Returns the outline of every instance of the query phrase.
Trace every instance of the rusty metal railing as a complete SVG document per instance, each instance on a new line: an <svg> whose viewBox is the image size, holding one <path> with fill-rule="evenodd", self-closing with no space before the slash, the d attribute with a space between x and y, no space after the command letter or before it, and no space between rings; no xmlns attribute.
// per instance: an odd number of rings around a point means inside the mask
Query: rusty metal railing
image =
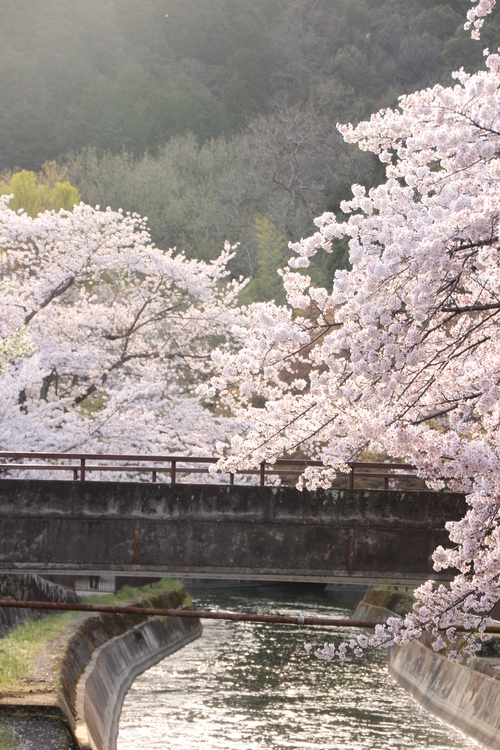
<svg viewBox="0 0 500 750"><path fill-rule="evenodd" d="M116 575L102 574L94 575L76 576L75 581L74 590L78 593L97 593L116 594Z"/></svg>
<svg viewBox="0 0 500 750"><path fill-rule="evenodd" d="M109 454L0 451L0 479L8 473L24 471L38 471L71 472L75 481L86 481L87 475L93 472L108 472L142 474L150 474L153 483L157 482L158 474L167 474L172 485L177 483L178 475L205 474L210 476L209 466L217 463L218 459L214 457L207 457L168 455L157 455L145 456L133 454ZM415 467L405 463L361 462L352 462L347 476L349 489L354 489L356 479L382 479L386 490L391 489L391 485L405 479L416 479L415 473L402 473L415 471ZM324 468L322 461L282 458L273 463L261 462L257 469L240 469L235 472L227 472L230 486L235 483L235 475L248 476L258 476L260 486L265 486L267 477L298 476L308 467ZM53 463L64 461L70 463Z"/></svg>
<svg viewBox="0 0 500 750"><path fill-rule="evenodd" d="M156 616L233 621L240 622L275 623L291 625L321 626L345 628L350 627L366 629L375 628L383 622L359 620L348 618L343 619L305 616L297 616L210 611L201 611L186 609L170 609L129 606L50 602L22 601L3 599L0 603L0 608L35 609L49 611L69 611L94 612L112 614L139 615L142 619L146 616ZM500 625L490 625L485 628L485 632L491 634L500 634ZM452 626L460 633L469 632L461 623L456 623ZM437 623L438 630L444 631L451 626L440 627Z"/></svg>

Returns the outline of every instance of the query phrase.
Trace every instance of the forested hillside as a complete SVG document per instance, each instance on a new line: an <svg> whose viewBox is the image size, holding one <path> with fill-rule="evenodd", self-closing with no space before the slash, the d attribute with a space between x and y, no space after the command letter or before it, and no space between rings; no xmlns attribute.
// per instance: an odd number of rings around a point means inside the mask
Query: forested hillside
<svg viewBox="0 0 500 750"><path fill-rule="evenodd" d="M282 293L274 270L288 258L288 243L312 232L312 218L326 210L337 210L351 183L377 184L381 171L373 157L346 146L336 131L336 122L356 122L384 106L395 105L398 95L449 79L450 72L463 65L469 71L483 67L482 47L500 44L500 26L491 21L483 31L481 43L471 41L462 26L467 0L252 0L84 0L3 0L0 10L0 169L38 171L48 159L68 166L68 177L86 202L147 214L154 240L161 248L176 247L191 257L210 259L218 255L225 240L239 244L232 272L254 277L243 299L268 299ZM347 263L345 244L313 271L319 281L331 278L335 269Z"/></svg>

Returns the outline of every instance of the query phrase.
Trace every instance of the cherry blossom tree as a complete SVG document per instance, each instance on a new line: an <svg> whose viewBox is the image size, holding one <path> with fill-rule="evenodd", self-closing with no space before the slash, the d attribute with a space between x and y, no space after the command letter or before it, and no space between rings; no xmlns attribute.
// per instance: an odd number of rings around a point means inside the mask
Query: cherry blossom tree
<svg viewBox="0 0 500 750"><path fill-rule="evenodd" d="M368 192L358 184L352 187L353 197L342 204L345 221L328 212L316 220L317 233L293 246L296 254L282 275L290 307L254 305L245 321L244 348L229 356L221 351L212 355L219 371L210 384L235 414L249 418L253 428L245 437L235 436L226 450L225 467L245 466L299 450L324 461L325 469L307 469L300 483L310 488L325 487L367 448L411 461L432 488L466 491L469 509L462 521L447 523L452 547L434 551L434 569L451 568L458 572L449 588L430 581L416 591L417 602L413 614L379 628L374 638L351 642L355 651L382 644L400 644L431 630L437 651L447 646L452 659L480 648L471 631L484 631L491 610L500 597L500 202L500 56L486 53L486 70L473 75L457 72L453 87L438 86L400 98L397 110L383 110L357 126L339 126L345 140L377 155L386 167L386 182ZM331 251L333 242L349 237L351 271L338 271L331 289L313 287L306 271L314 254ZM495 4L490 0L480 0L467 15L476 32ZM471 633L457 642L453 625L461 620ZM317 654L330 659L336 649L329 645Z"/></svg>
<svg viewBox="0 0 500 750"><path fill-rule="evenodd" d="M3 450L178 452L205 455L212 452L216 436L231 429L231 419L215 416L201 404L193 389L213 371L209 353L214 346L230 347L230 331L237 315L236 301L242 283L227 280L226 264L232 254L229 247L211 264L185 259L182 254L157 249L151 242L144 218L80 204L71 211L46 212L32 218L22 211L10 211L7 196L0 199L0 445Z"/></svg>

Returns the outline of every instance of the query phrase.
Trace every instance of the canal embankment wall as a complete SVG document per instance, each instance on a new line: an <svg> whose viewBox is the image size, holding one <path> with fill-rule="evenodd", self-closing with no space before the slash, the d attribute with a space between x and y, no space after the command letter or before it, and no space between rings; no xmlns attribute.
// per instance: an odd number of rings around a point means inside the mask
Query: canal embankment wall
<svg viewBox="0 0 500 750"><path fill-rule="evenodd" d="M197 619L155 618L140 615L88 614L77 616L57 642L51 642L40 655L35 672L29 680L29 691L0 693L0 711L21 711L33 713L55 712L72 735L78 747L87 750L115 750L118 722L124 697L135 677L143 671L201 635L201 625ZM175 609L185 605L185 592L180 585L170 590L156 590L126 603L137 606Z"/></svg>
<svg viewBox="0 0 500 750"><path fill-rule="evenodd" d="M79 602L80 598L73 590L45 580L37 575L27 574L10 575L6 574L0 574L0 598L17 600L47 602L45 601L72 603ZM39 619L42 615L38 610L5 608L0 608L0 637L4 636L17 626L29 620Z"/></svg>
<svg viewBox="0 0 500 750"><path fill-rule="evenodd" d="M388 670L393 679L412 695L426 710L470 737L489 750L500 750L500 659L470 658L466 664L456 664L419 641L413 641L402 646L388 649ZM354 618L383 622L396 615L404 615L410 605L411 599L407 593L372 589L367 592L354 613Z"/></svg>
<svg viewBox="0 0 500 750"><path fill-rule="evenodd" d="M191 619L172 618L167 622L159 619L147 622L113 639L96 650L78 685L76 704L77 724L75 728L75 735L82 750L115 750L118 731L118 724L124 698L135 677L164 658L201 636L201 623Z"/></svg>

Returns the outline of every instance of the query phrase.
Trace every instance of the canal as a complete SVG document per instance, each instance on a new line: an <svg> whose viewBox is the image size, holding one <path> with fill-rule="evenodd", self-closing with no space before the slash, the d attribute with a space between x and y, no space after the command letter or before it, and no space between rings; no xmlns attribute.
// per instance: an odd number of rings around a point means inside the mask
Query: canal
<svg viewBox="0 0 500 750"><path fill-rule="evenodd" d="M304 652L304 642L321 645L325 642L353 637L349 630L333 633L331 629L207 621L201 638L158 664L136 679L125 700L120 722L117 750L268 750L281 748L289 750L407 750L477 750L478 745L426 712L387 675L384 653L376 652L362 659L350 657L342 664L337 661L325 663ZM301 586L214 589L192 591L195 608L298 615L350 616L359 595L326 592L320 588Z"/></svg>

